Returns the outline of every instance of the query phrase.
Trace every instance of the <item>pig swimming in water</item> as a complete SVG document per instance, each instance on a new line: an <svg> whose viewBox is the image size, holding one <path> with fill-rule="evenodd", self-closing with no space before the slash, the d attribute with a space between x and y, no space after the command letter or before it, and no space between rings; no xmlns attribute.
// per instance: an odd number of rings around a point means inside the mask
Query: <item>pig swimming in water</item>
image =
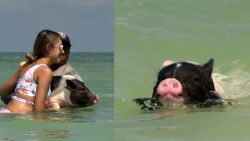
<svg viewBox="0 0 250 141"><path fill-rule="evenodd" d="M78 80L75 76L71 75L62 75L60 76L53 76L51 84L51 88L52 92L51 96L48 99L46 103L47 103L47 107L54 111L58 111L63 107L84 107L91 106L98 103L98 96L93 94L85 85L82 81Z"/></svg>
<svg viewBox="0 0 250 141"><path fill-rule="evenodd" d="M215 85L212 76L213 64L214 60L210 59L208 62L203 65L198 64L189 62L183 62L171 63L167 62L161 70L159 71L157 81L153 89L153 93L151 98L138 98L134 100L137 104L141 106L141 109L148 110L152 110L160 108L164 105L174 103L189 105L196 105L199 107L208 107L214 105L223 105L223 101L221 97L221 90L215 89ZM220 86L216 86L216 88L220 88Z"/></svg>
<svg viewBox="0 0 250 141"><path fill-rule="evenodd" d="M58 111L63 107L86 107L91 106L98 103L99 97L91 92L84 83L81 77L76 70L69 65L68 66L67 64L60 67L55 71L53 72L53 76L51 84L51 87L52 93L47 100L47 107L51 109L51 110Z"/></svg>

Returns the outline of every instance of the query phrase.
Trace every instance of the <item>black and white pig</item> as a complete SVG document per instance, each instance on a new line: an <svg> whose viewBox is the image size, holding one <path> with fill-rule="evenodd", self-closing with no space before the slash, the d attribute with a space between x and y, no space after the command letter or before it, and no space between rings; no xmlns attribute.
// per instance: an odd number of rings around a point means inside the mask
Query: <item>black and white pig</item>
<svg viewBox="0 0 250 141"><path fill-rule="evenodd" d="M78 73L74 68L67 64L58 68L57 70L53 72L53 76L51 84L51 89L52 93L48 98L46 102L48 108L53 109L51 110L58 111L62 107L84 107L91 106L97 103L99 99L97 95L93 94L85 85L81 77Z"/></svg>
<svg viewBox="0 0 250 141"><path fill-rule="evenodd" d="M53 76L51 84L51 90L52 92L51 96L47 99L46 103L48 108L54 111L58 111L63 107L84 107L91 106L97 103L98 101L98 96L93 94L85 85L82 81L78 80L75 76L71 75L62 75L60 76Z"/></svg>
<svg viewBox="0 0 250 141"><path fill-rule="evenodd" d="M153 89L153 93L151 98L138 98L134 100L134 101L141 106L141 109L153 110L161 107L166 104L177 103L188 105L196 105L199 107L208 107L212 105L222 105L223 101L221 95L222 90L221 86L217 86L218 84L213 80L212 75L213 66L214 60L210 59L206 64L200 65L195 63L187 62L176 62L176 63L169 61L165 61L163 68L159 71L157 80L155 85ZM217 89L215 89L215 82L216 86Z"/></svg>

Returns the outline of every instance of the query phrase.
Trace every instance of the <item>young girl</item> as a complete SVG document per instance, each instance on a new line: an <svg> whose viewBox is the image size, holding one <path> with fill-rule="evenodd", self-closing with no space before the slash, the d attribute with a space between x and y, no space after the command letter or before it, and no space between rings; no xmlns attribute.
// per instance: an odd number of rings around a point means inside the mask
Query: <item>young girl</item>
<svg viewBox="0 0 250 141"><path fill-rule="evenodd" d="M15 113L36 111L39 112L45 110L45 101L48 95L50 95L50 85L52 78L52 70L50 69L50 65L60 63L60 58L59 56L63 54L63 47L61 39L59 34L55 32L48 30L42 30L38 35L35 42L32 54L27 54L26 57L28 61L24 66L17 70L15 74L8 80L4 84L0 85L0 95L2 96L7 95L14 91L14 96L12 96L11 101L7 104L5 108L0 108L0 113L11 113L11 112Z"/></svg>

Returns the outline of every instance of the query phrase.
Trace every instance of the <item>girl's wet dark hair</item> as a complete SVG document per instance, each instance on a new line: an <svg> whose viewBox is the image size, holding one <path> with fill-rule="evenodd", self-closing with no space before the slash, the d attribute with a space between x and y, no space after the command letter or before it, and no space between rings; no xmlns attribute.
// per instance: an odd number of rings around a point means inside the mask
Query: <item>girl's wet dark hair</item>
<svg viewBox="0 0 250 141"><path fill-rule="evenodd" d="M26 57L28 61L27 65L28 64L29 64L40 58L41 58L47 55L48 54L47 47L48 45L53 46L57 41L61 39L61 36L56 32L49 30L43 30L38 33L38 34L34 44L33 51L32 53L28 53L27 52Z"/></svg>

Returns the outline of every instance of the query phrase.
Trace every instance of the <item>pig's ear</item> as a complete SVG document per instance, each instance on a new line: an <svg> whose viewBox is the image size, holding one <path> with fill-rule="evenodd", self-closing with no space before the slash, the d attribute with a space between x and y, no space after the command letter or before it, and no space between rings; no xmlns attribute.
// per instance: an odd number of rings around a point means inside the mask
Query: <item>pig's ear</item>
<svg viewBox="0 0 250 141"><path fill-rule="evenodd" d="M202 66L204 68L205 72L207 72L208 75L211 76L211 72L212 74L214 60L211 58L212 59L208 59L210 60Z"/></svg>
<svg viewBox="0 0 250 141"><path fill-rule="evenodd" d="M74 80L66 80L68 90L69 89L84 89L85 87L84 83L76 79L72 79Z"/></svg>
<svg viewBox="0 0 250 141"><path fill-rule="evenodd" d="M170 60L165 60L162 65L162 67L165 67L175 63L174 61Z"/></svg>

